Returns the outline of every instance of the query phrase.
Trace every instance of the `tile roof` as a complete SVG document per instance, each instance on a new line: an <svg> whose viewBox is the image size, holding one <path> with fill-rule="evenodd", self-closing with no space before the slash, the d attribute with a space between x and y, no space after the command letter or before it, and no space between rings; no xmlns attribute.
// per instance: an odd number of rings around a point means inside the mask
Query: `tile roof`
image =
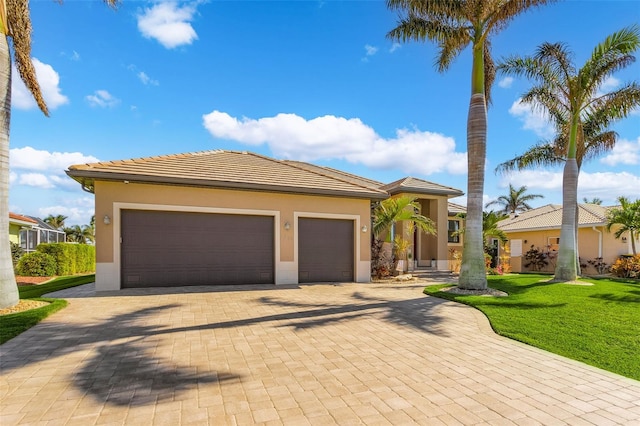
<svg viewBox="0 0 640 426"><path fill-rule="evenodd" d="M550 204L520 213L516 216L504 220L498 223L498 227L506 232L510 232L547 229L556 229L561 227L562 219L562 205ZM578 204L579 210L579 227L602 226L606 224L607 211L612 207L608 207L592 204Z"/></svg>
<svg viewBox="0 0 640 426"><path fill-rule="evenodd" d="M392 195L403 192L433 195L445 195L454 197L464 195L464 193L458 189L411 177L407 177L380 187Z"/></svg>
<svg viewBox="0 0 640 426"><path fill-rule="evenodd" d="M9 212L10 223L11 222L18 223L22 222L26 222L28 224L37 224L37 222L29 217Z"/></svg>
<svg viewBox="0 0 640 426"><path fill-rule="evenodd" d="M455 203L449 202L448 203L448 211L449 215L455 215L459 213L466 213L467 210L466 207Z"/></svg>
<svg viewBox="0 0 640 426"><path fill-rule="evenodd" d="M387 192L374 186L369 180L335 170L293 161L281 161L253 153L221 150L208 151L85 164L70 166L66 173L90 191L95 180L109 180L211 187L339 196L375 199L383 199L388 197Z"/></svg>

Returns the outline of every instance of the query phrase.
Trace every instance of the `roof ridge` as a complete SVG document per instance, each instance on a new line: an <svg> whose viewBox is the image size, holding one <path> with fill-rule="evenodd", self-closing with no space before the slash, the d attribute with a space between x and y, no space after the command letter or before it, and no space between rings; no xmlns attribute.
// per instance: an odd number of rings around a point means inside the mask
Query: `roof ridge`
<svg viewBox="0 0 640 426"><path fill-rule="evenodd" d="M608 209L607 207L593 204L585 203L578 203L578 208L581 208L591 214L597 217L603 221L607 219L606 214L606 213L604 215L600 212L595 211L589 207L593 206L592 205L602 209L606 212Z"/></svg>
<svg viewBox="0 0 640 426"><path fill-rule="evenodd" d="M345 179L343 179L327 174L323 174L313 170L306 169L297 165L292 162L288 160L278 160L267 157L263 157L272 161L294 168L298 170L302 170L320 176L338 181L344 183L356 186L368 190L373 190L385 194L389 194L387 192L379 188L373 188L362 185L356 182L351 182ZM310 164L316 168L322 168L322 166L319 166L309 163L306 164ZM251 154L262 157L260 154L250 153Z"/></svg>

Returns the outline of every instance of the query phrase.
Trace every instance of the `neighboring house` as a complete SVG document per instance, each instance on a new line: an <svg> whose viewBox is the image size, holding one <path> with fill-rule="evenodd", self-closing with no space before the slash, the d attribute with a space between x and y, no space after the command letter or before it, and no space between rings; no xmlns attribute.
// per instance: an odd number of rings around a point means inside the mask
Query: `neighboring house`
<svg viewBox="0 0 640 426"><path fill-rule="evenodd" d="M464 226L464 220L457 215L466 213L466 207L461 205L449 202L448 205L448 229L447 233L448 253L448 269L454 272L458 273L461 265L464 238L464 234L459 232Z"/></svg>
<svg viewBox="0 0 640 426"><path fill-rule="evenodd" d="M95 195L96 235L96 290L101 291L125 288L217 284L292 284L308 282L345 281L369 282L370 278L371 202L406 193L419 196L423 213L435 221L441 237L421 238L418 253L421 263L435 258L439 268L448 269L447 255L448 197L463 195L459 190L409 178L388 185L337 170L295 161L282 161L251 153L215 150L209 151L71 166L66 173Z"/></svg>
<svg viewBox="0 0 640 426"><path fill-rule="evenodd" d="M65 242L66 237L65 233L52 227L40 219L35 217L10 213L10 238L11 242L19 243L24 252L27 253L35 251L37 246L42 243L48 243Z"/></svg>
<svg viewBox="0 0 640 426"><path fill-rule="evenodd" d="M559 247L560 233L562 218L562 206L550 204L526 211L502 221L498 225L507 235L509 240L512 270L516 272L531 271L531 267L525 267L526 261L523 255L533 247L548 255L549 263L542 271L553 273ZM606 264L612 265L620 255L631 253L631 241L628 235L618 239L614 238L615 225L610 233L605 230L608 207L592 204L579 204L578 249L581 264L587 265L584 272L589 273L596 273L595 267L587 262L592 262L601 257Z"/></svg>
<svg viewBox="0 0 640 426"><path fill-rule="evenodd" d="M32 227L37 225L37 222L29 217L9 212L9 229L10 241L13 243L20 244L20 234L21 230L26 229L31 229Z"/></svg>

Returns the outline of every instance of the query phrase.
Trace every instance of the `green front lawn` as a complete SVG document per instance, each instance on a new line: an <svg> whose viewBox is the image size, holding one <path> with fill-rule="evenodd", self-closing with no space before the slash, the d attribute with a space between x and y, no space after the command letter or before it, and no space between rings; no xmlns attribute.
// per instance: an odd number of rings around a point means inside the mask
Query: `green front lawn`
<svg viewBox="0 0 640 426"><path fill-rule="evenodd" d="M427 286L424 293L473 306L483 312L489 319L494 329L498 334L640 381L640 282L631 280L585 279L580 281L594 284L587 286L546 282L552 278L547 275L507 275L503 276L489 276L489 287L509 293L509 297L464 296L438 291L450 285Z"/></svg>
<svg viewBox="0 0 640 426"><path fill-rule="evenodd" d="M93 282L95 281L95 274L90 275L74 276L69 276L59 277L45 284L19 287L20 299L30 299L49 302L46 306L22 312L0 316L0 344L1 344L18 335L35 325L43 319L65 307L68 303L62 299L41 298L42 295L48 293Z"/></svg>

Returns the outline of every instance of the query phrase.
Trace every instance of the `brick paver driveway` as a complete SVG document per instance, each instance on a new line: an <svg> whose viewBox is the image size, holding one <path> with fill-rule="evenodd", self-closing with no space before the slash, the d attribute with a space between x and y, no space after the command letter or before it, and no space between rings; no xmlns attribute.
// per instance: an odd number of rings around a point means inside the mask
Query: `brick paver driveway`
<svg viewBox="0 0 640 426"><path fill-rule="evenodd" d="M126 291L116 294L84 297L68 297L69 306L0 348L2 370L0 424L170 424L397 424L640 424L640 383L598 370L494 335L485 318L474 309L422 295L423 284L323 284L294 287L253 286Z"/></svg>

